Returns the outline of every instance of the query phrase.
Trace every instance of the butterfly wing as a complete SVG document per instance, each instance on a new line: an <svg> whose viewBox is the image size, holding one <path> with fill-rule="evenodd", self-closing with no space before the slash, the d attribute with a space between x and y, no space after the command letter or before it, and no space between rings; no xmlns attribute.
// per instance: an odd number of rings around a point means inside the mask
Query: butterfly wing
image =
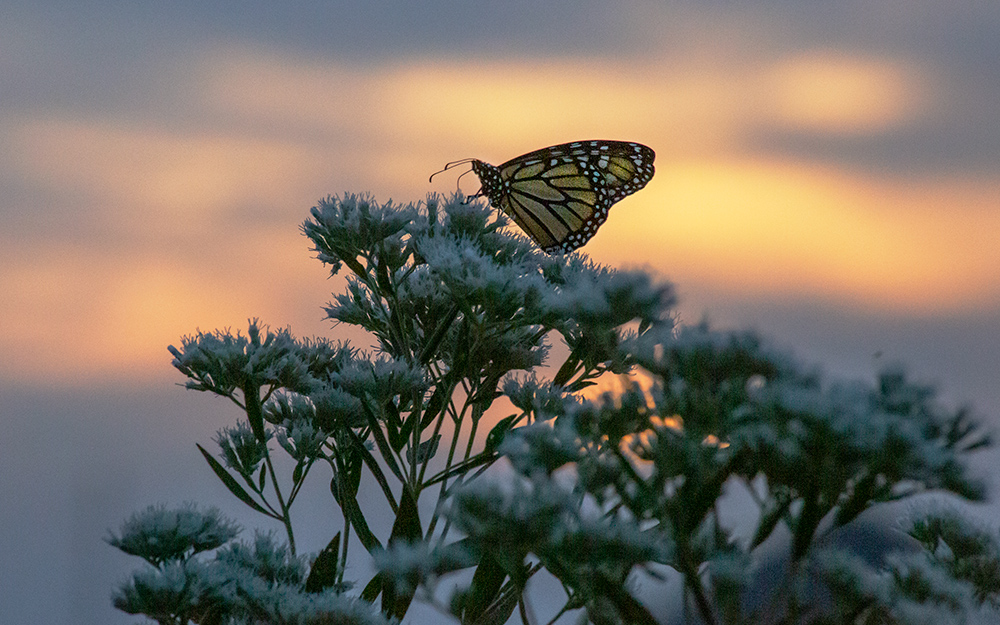
<svg viewBox="0 0 1000 625"><path fill-rule="evenodd" d="M478 161L473 161L473 168L481 180L482 194L487 195L493 205L506 213L546 252L571 251L586 243L606 219L610 206L642 188L652 178L655 153L642 144L616 141L586 141L558 145L538 150L513 159L497 167Z"/></svg>

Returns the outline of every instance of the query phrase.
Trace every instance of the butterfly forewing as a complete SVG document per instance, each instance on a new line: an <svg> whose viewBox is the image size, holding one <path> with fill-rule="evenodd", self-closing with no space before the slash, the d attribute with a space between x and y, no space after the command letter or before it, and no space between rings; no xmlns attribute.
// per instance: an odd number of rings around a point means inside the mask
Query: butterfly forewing
<svg viewBox="0 0 1000 625"><path fill-rule="evenodd" d="M496 167L480 161L473 161L473 169L482 182L481 194L486 195L494 206L502 210L546 252L571 251L587 242L605 220L611 205L642 188L653 176L654 151L641 144L616 141L584 141L552 146L523 155Z"/></svg>

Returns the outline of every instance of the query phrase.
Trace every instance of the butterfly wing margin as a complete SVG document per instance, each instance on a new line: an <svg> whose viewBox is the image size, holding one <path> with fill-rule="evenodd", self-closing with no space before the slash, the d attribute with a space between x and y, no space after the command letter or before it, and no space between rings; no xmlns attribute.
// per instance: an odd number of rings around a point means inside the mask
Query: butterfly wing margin
<svg viewBox="0 0 1000 625"><path fill-rule="evenodd" d="M653 164L656 152L642 144L622 142L610 142L609 149L588 153L589 163L599 171L603 176L612 204L642 189L651 179L655 171Z"/></svg>
<svg viewBox="0 0 1000 625"><path fill-rule="evenodd" d="M651 179L655 172L654 164L655 152L649 147L639 143L609 140L592 140L574 142L542 148L507 161L498 167L504 178L509 180L512 173L520 170L521 177L529 176L548 167L555 167L562 163L577 161L586 162L587 166L602 174L603 182L595 180L593 185L606 187L612 204L643 188Z"/></svg>

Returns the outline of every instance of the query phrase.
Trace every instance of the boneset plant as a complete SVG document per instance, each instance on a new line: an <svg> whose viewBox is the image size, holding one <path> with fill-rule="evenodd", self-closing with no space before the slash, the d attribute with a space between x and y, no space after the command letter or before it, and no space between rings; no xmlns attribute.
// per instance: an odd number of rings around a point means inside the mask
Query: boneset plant
<svg viewBox="0 0 1000 625"><path fill-rule="evenodd" d="M405 616L414 598L437 607L455 623L498 625L513 617L537 625L574 610L593 623L868 623L955 622L1000 602L1000 550L992 532L974 527L946 509L918 514L908 529L914 547L872 564L824 539L871 507L933 489L978 501L985 489L967 475L965 456L991 442L966 410L948 411L936 404L933 389L910 382L900 369L887 369L872 383L828 381L749 333L675 324L673 289L644 271L611 270L576 254L547 256L480 204L433 197L421 205L378 204L366 196L322 200L302 229L332 274L348 269L347 287L325 308L331 321L359 326L375 337L372 352L324 339L301 340L252 320L246 332L198 333L169 349L189 388L230 398L246 417L217 434L214 453L198 445L210 467L237 499L274 522L279 531L237 542L238 528L213 509L151 507L128 520L108 542L148 562L113 595L116 608L164 623L387 623ZM320 553L305 557L296 550L294 504L306 479L326 479L341 514L338 531ZM634 578L681 576L685 610L676 614L654 614L630 592ZM720 499L733 488L743 488L755 501L755 532L741 537L720 518ZM784 534L788 564L777 583L753 597L757 553ZM370 475L395 518L389 535L375 535L358 500L362 474ZM543 572L558 579L566 593L562 610L537 615L524 595L529 579ZM380 570L371 580L345 579L353 534ZM459 589L442 598L440 581L465 573ZM620 389L596 394L590 386L616 375Z"/></svg>

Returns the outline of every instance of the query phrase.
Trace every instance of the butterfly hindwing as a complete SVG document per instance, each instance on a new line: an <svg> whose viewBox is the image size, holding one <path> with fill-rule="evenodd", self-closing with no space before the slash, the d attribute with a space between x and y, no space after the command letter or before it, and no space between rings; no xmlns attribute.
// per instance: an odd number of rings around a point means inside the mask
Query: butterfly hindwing
<svg viewBox="0 0 1000 625"><path fill-rule="evenodd" d="M588 241L607 217L608 211L613 204L643 187L653 176L654 151L641 144L617 141L583 141L543 148L508 161L497 167L477 160L473 160L473 169L482 183L480 194L487 196L492 204L504 212L546 252L572 251Z"/></svg>

